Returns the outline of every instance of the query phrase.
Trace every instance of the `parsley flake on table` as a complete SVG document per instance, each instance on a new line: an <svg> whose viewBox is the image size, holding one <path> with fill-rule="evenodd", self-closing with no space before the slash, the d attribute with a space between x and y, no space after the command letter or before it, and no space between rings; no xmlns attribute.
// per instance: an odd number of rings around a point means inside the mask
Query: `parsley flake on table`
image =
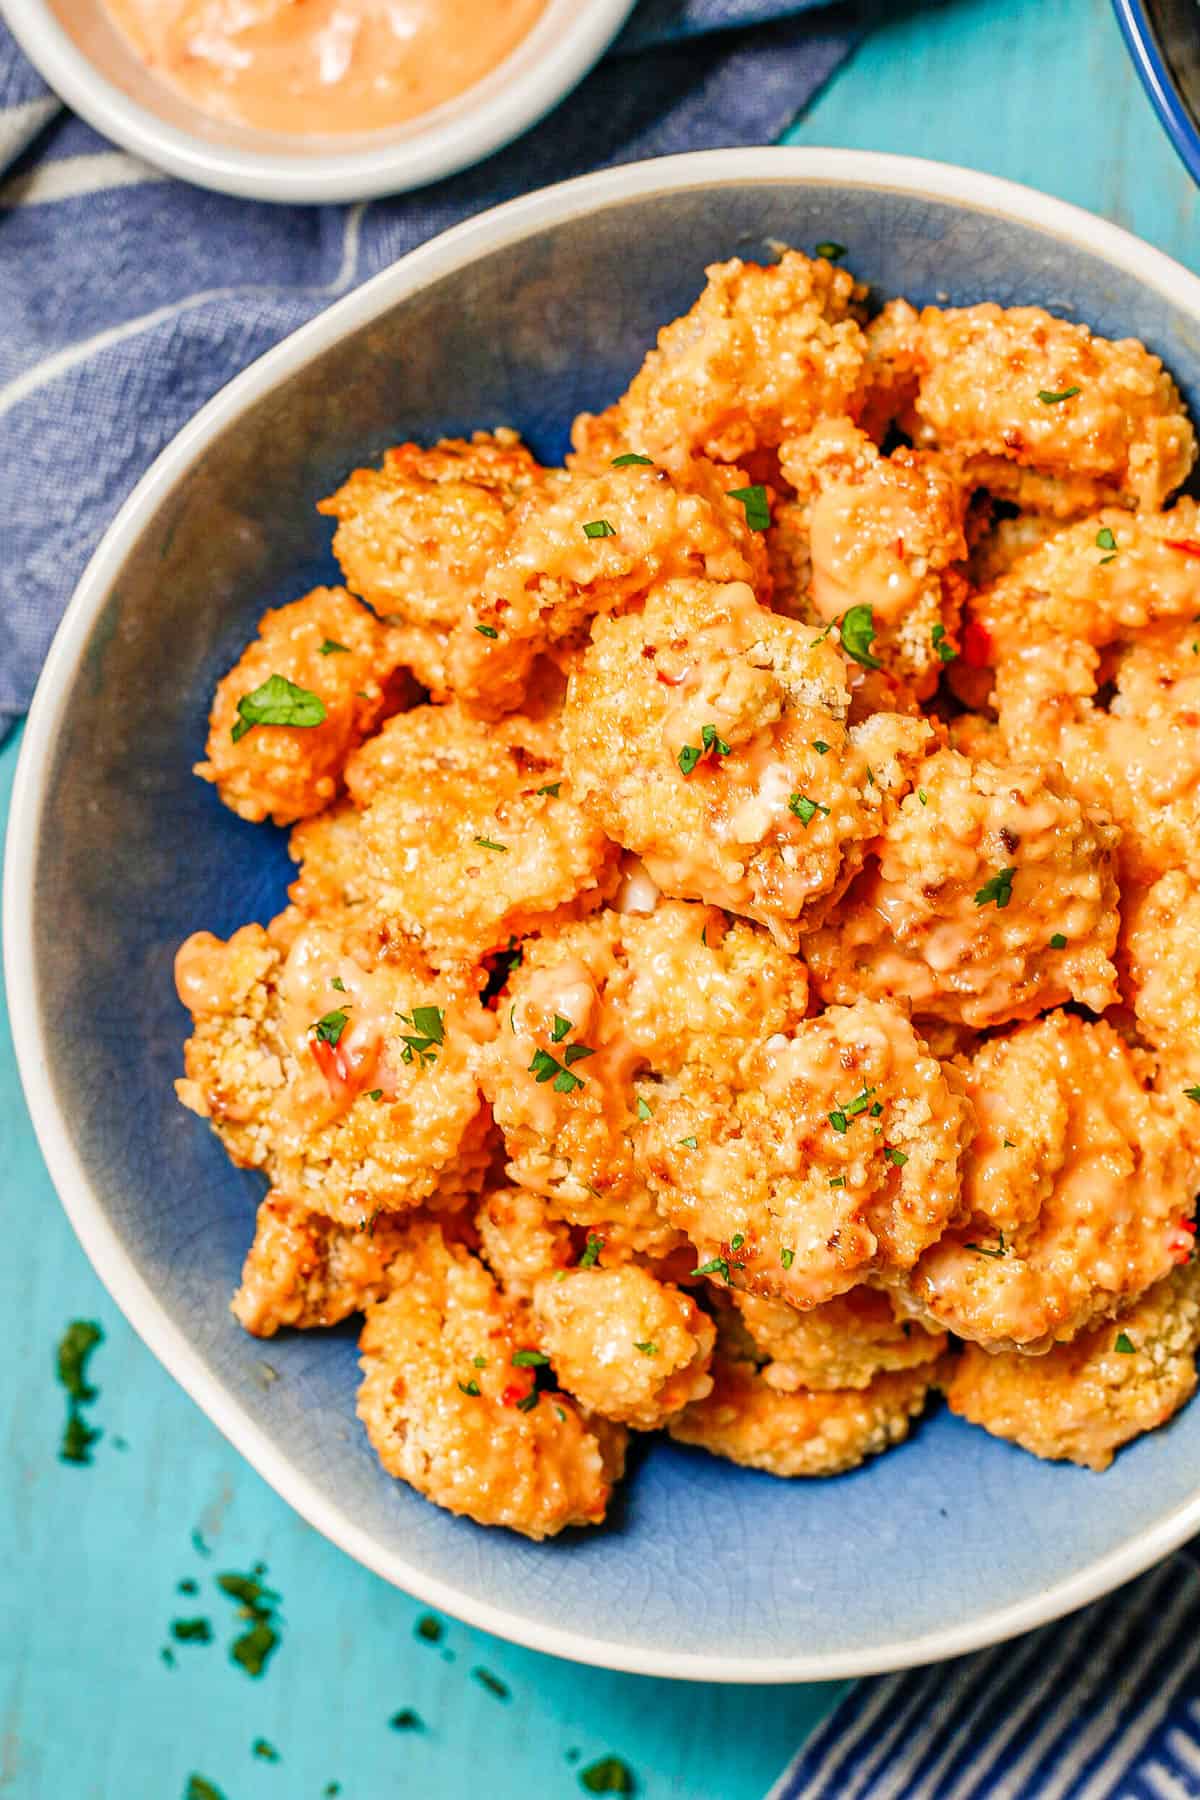
<svg viewBox="0 0 1200 1800"><path fill-rule="evenodd" d="M436 1644L440 1642L444 1634L444 1628L441 1621L433 1615L426 1613L417 1620L414 1627L414 1634L425 1642Z"/></svg>
<svg viewBox="0 0 1200 1800"><path fill-rule="evenodd" d="M266 1739L261 1737L255 1739L252 1745L252 1754L260 1760L270 1763L277 1763L282 1760L280 1752Z"/></svg>
<svg viewBox="0 0 1200 1800"><path fill-rule="evenodd" d="M633 466L653 466L653 460L645 455L633 452L626 452L612 459L610 467L619 468Z"/></svg>
<svg viewBox="0 0 1200 1800"><path fill-rule="evenodd" d="M580 1257L578 1267L585 1268L595 1266L605 1245L605 1239L589 1232L585 1248Z"/></svg>
<svg viewBox="0 0 1200 1800"><path fill-rule="evenodd" d="M249 1574L225 1573L216 1576L217 1585L226 1596L239 1603L239 1617L248 1624L230 1646L230 1658L254 1678L262 1676L280 1640L276 1612L280 1595L264 1585L261 1578L265 1572L265 1565L257 1563Z"/></svg>
<svg viewBox="0 0 1200 1800"><path fill-rule="evenodd" d="M327 1043L333 1047L337 1046L348 1022L348 1012L343 1009L335 1009L322 1016L310 1028L317 1040Z"/></svg>
<svg viewBox="0 0 1200 1800"><path fill-rule="evenodd" d="M769 528L771 520L770 509L765 486L760 483L727 492L730 499L738 501L742 504L747 524L751 530L765 531Z"/></svg>
<svg viewBox="0 0 1200 1800"><path fill-rule="evenodd" d="M1133 1342L1123 1330L1117 1335L1114 1345L1115 1351L1121 1354L1135 1354L1137 1348Z"/></svg>
<svg viewBox="0 0 1200 1800"><path fill-rule="evenodd" d="M788 800L788 810L797 817L806 830L814 817L819 813L825 816L830 816L830 808L800 793L793 793Z"/></svg>
<svg viewBox="0 0 1200 1800"><path fill-rule="evenodd" d="M87 1365L92 1354L105 1337L102 1328L95 1321L73 1320L62 1335L56 1350L56 1374L67 1395L67 1415L59 1450L60 1461L79 1466L91 1465L91 1447L101 1436L100 1430L86 1423L81 1408L98 1398L98 1390L87 1380Z"/></svg>
<svg viewBox="0 0 1200 1800"><path fill-rule="evenodd" d="M609 1754L598 1759L580 1772L579 1784L589 1794L633 1796L636 1792L636 1783L633 1773L627 1764L619 1757Z"/></svg>
<svg viewBox="0 0 1200 1800"><path fill-rule="evenodd" d="M236 743L253 727L262 725L313 728L323 723L328 715L325 704L319 697L274 672L256 690L238 700L237 707L239 717L231 732L232 741Z"/></svg>
<svg viewBox="0 0 1200 1800"><path fill-rule="evenodd" d="M849 608L839 621L842 649L854 660L864 667L878 670L882 665L872 653L872 646L876 635L872 605L865 603L860 603Z"/></svg>
<svg viewBox="0 0 1200 1800"><path fill-rule="evenodd" d="M1002 910L1008 906L1012 897L1013 880L1016 872L1015 868L1009 867L1001 870L987 880L974 896L974 903L978 908L994 903L998 909Z"/></svg>
<svg viewBox="0 0 1200 1800"><path fill-rule="evenodd" d="M606 519L599 519L584 523L582 528L585 536L589 539L598 539L616 536L616 531L612 524Z"/></svg>
<svg viewBox="0 0 1200 1800"><path fill-rule="evenodd" d="M205 1616L189 1619L178 1618L172 1621L170 1629L172 1637L178 1642L183 1643L193 1642L207 1644L212 1641L213 1633L210 1621Z"/></svg>
<svg viewBox="0 0 1200 1800"><path fill-rule="evenodd" d="M201 1775L193 1773L188 1780L184 1795L184 1800L224 1800L223 1794L216 1786Z"/></svg>
<svg viewBox="0 0 1200 1800"><path fill-rule="evenodd" d="M727 1284L729 1280L729 1264L726 1258L714 1258L706 1263L695 1268L691 1273L695 1275L706 1275L719 1274Z"/></svg>
<svg viewBox="0 0 1200 1800"><path fill-rule="evenodd" d="M406 1707L393 1714L388 1722L390 1729L397 1731L424 1730L424 1723L420 1715L412 1707Z"/></svg>
<svg viewBox="0 0 1200 1800"><path fill-rule="evenodd" d="M483 1687L497 1698L504 1701L508 1701L512 1695L507 1684L485 1667L476 1665L471 1671L472 1677Z"/></svg>
<svg viewBox="0 0 1200 1800"><path fill-rule="evenodd" d="M933 627L931 634L931 643L942 663L948 664L957 658L958 652L948 641L945 626L940 623Z"/></svg>
<svg viewBox="0 0 1200 1800"><path fill-rule="evenodd" d="M1045 405L1055 405L1078 395L1081 391L1080 386L1074 385L1059 391L1040 389L1036 397Z"/></svg>

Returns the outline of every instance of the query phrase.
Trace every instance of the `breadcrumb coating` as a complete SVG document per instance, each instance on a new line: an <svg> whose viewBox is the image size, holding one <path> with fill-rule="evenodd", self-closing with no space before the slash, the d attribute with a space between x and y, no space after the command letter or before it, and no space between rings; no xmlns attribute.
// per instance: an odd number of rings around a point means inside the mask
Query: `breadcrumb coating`
<svg viewBox="0 0 1200 1800"><path fill-rule="evenodd" d="M541 1349L549 1355L557 1381L589 1411L641 1431L658 1429L690 1402L703 1399L713 1386L708 1371L716 1336L713 1322L684 1290L659 1280L649 1270L629 1264L618 1268L581 1268L540 1281L532 1302Z"/></svg>
<svg viewBox="0 0 1200 1800"><path fill-rule="evenodd" d="M419 707L392 719L346 769L351 796L363 807L359 826L362 862L369 883L372 914L388 944L413 944L437 967L461 961L477 962L524 933L544 928L563 908L594 908L616 885L616 851L574 799L557 755L550 759L545 730L512 717L498 730L474 718L456 703Z"/></svg>
<svg viewBox="0 0 1200 1800"><path fill-rule="evenodd" d="M638 854L663 893L715 903L766 924L781 943L795 949L801 920L813 923L843 891L909 780L913 763L934 736L927 722L897 714L876 714L860 726L844 726L850 698L834 637L765 611L744 584L668 583L651 594L641 615L597 622L591 646L570 681L562 728L565 759L574 794L610 837Z"/></svg>
<svg viewBox="0 0 1200 1800"><path fill-rule="evenodd" d="M756 1353L765 1359L761 1372L767 1384L778 1391L864 1389L881 1373L916 1368L937 1360L947 1348L946 1333L930 1331L918 1322L899 1318L888 1294L869 1287L859 1287L804 1312L782 1301L736 1290L732 1296Z"/></svg>
<svg viewBox="0 0 1200 1800"><path fill-rule="evenodd" d="M357 1411L385 1469L442 1507L485 1524L503 1525L538 1541L574 1525L596 1525L604 1519L612 1484L622 1473L626 1433L617 1425L587 1418L569 1397L553 1390L537 1393L531 1368L513 1362L514 1354L535 1347L532 1322L523 1308L506 1300L481 1263L463 1246L446 1242L436 1224L417 1224L393 1264L393 1291L369 1309L361 1339L363 1378Z"/></svg>
<svg viewBox="0 0 1200 1800"><path fill-rule="evenodd" d="M1087 510L1108 502L1153 511L1186 479L1196 456L1196 440L1176 387L1160 360L1135 339L1112 341L1093 335L1086 325L1056 318L1038 307L1003 308L990 302L964 308L916 310L900 299L889 303L871 327L872 369L880 388L867 409L872 425L895 417L918 445L937 448L962 460L965 475L998 496L1041 511ZM1055 506L1044 489L1031 492L1023 480L1026 471L1069 487L1071 499Z"/></svg>
<svg viewBox="0 0 1200 1800"><path fill-rule="evenodd" d="M243 1268L241 1284L232 1301L233 1314L248 1332L265 1339L285 1327L304 1329L334 1325L384 1295L390 1286L389 1265L404 1241L405 1221L399 1215L379 1214L367 1226L339 1224L285 1194L273 1190L258 1207L255 1236Z"/></svg>
<svg viewBox="0 0 1200 1800"><path fill-rule="evenodd" d="M481 1254L508 1297L529 1301L539 1280L569 1266L575 1259L569 1229L552 1216L543 1197L525 1188L505 1187L486 1194L476 1214Z"/></svg>
<svg viewBox="0 0 1200 1800"><path fill-rule="evenodd" d="M206 760L195 765L194 773L215 785L223 803L243 819L285 825L320 811L336 797L347 758L406 694L395 678L401 658L394 637L343 589L317 588L300 600L264 614L257 636L217 687L210 715ZM249 723L238 709L275 676L319 700L325 714L318 724Z"/></svg>
<svg viewBox="0 0 1200 1800"><path fill-rule="evenodd" d="M185 1079L175 1084L182 1103L210 1121L234 1162L264 1169L276 1187L341 1225L368 1224L373 1213L404 1210L427 1200L479 1191L491 1154L490 1125L476 1076L483 1043L495 1025L463 974L437 976L415 956L367 963L337 923L306 921L280 941L258 925L245 926L226 943L203 931L188 939L175 960L179 996L193 1014L193 1032L185 1047ZM442 1036L420 1051L412 1048L430 1035L423 1023ZM414 1008L432 1009L439 1017L414 1020Z"/></svg>
<svg viewBox="0 0 1200 1800"><path fill-rule="evenodd" d="M719 1281L805 1308L833 1299L872 1275L908 1269L941 1234L959 1209L961 1155L975 1128L957 1071L938 1064L897 1008L862 1000L851 1007L834 1007L765 1042L739 1081L700 1081L698 1074L664 1087L638 1151L661 1211L696 1245L699 1267Z"/></svg>
<svg viewBox="0 0 1200 1800"><path fill-rule="evenodd" d="M935 1381L932 1365L878 1375L865 1389L781 1392L769 1384L752 1362L718 1359L713 1363L713 1391L667 1424L671 1436L681 1443L694 1445L739 1464L784 1477L814 1477L841 1474L904 1440L914 1419L922 1412Z"/></svg>
<svg viewBox="0 0 1200 1800"><path fill-rule="evenodd" d="M1042 1350L1109 1317L1169 1273L1179 1256L1182 1222L1193 1218L1198 1169L1195 1135L1184 1130L1187 1102L1152 1091L1153 1061L1124 1041L1109 1023L1057 1012L982 1045L963 1070L979 1129L964 1158L962 1216L895 1286L903 1304L916 1316L988 1348Z"/></svg>
<svg viewBox="0 0 1200 1800"><path fill-rule="evenodd" d="M945 1391L952 1411L994 1434L1014 1442L1041 1458L1070 1461L1100 1472L1109 1466L1117 1449L1143 1433L1161 1427L1191 1398L1196 1386L1196 1352L1200 1344L1200 1266L1194 1260L1153 1286L1133 1307L1116 1318L1037 1358L1012 1352L995 1354L967 1344Z"/></svg>
<svg viewBox="0 0 1200 1800"><path fill-rule="evenodd" d="M775 446L785 437L807 430L821 416L855 410L859 404L867 344L857 318L864 291L848 271L790 250L767 267L734 259L707 267L705 288L690 311L664 328L624 397L598 418L582 413L573 426L572 439L578 461L590 463L627 451L645 454L669 467L697 452L720 462L737 463L754 449Z"/></svg>
<svg viewBox="0 0 1200 1800"><path fill-rule="evenodd" d="M511 429L475 433L470 440L446 439L427 449L409 442L386 451L381 469L356 469L336 493L319 504L318 511L339 521L332 544L349 588L395 626L402 657L423 685L440 695L448 691L447 639L476 599L487 571L511 535L513 508L544 476L541 468Z"/></svg>
<svg viewBox="0 0 1200 1800"><path fill-rule="evenodd" d="M1165 1076L1181 1089L1200 1079L1200 886L1195 877L1181 870L1172 870L1147 889L1127 889L1121 954L1123 985L1143 1040L1160 1052L1160 1083Z"/></svg>
<svg viewBox="0 0 1200 1800"><path fill-rule="evenodd" d="M1111 959L1118 932L1118 895L1113 863L1118 833L1101 809L1083 805L1054 771L971 760L947 748L920 765L916 788L902 802L831 921L804 940L804 951L817 991L828 1002L848 1003L861 994L979 1029L1030 1017L1070 999L1099 1012L1116 999L1116 975Z"/></svg>

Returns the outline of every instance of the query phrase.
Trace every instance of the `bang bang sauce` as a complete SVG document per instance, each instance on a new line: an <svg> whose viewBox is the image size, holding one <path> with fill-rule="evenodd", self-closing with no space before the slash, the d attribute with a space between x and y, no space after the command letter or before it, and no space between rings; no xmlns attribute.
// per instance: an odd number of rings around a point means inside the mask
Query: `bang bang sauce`
<svg viewBox="0 0 1200 1800"><path fill-rule="evenodd" d="M261 129L315 135L361 132L394 125L426 113L480 81L518 46L544 11L548 0L103 0L110 17L146 67L207 115Z"/></svg>

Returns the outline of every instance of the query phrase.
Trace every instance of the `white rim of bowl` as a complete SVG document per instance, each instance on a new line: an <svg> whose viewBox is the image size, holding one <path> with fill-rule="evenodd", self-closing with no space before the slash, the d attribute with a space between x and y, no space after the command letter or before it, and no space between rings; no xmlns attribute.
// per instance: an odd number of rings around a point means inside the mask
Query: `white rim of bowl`
<svg viewBox="0 0 1200 1800"><path fill-rule="evenodd" d="M414 189L471 166L523 134L564 98L601 57L631 13L635 0L585 0L571 26L557 34L536 64L485 100L402 141L370 148L303 156L235 149L194 135L157 117L108 80L68 35L43 0L0 0L0 9L17 42L57 95L99 132L147 162L196 185L243 197L281 203L312 204L367 200Z"/></svg>
<svg viewBox="0 0 1200 1800"><path fill-rule="evenodd" d="M5 862L4 897L5 968L19 1068L40 1146L65 1209L89 1258L117 1305L153 1353L238 1450L300 1515L354 1559L426 1604L503 1638L561 1658L632 1673L731 1683L782 1683L851 1677L926 1664L984 1647L1056 1619L1137 1576L1200 1529L1200 1490L1156 1524L1053 1587L961 1625L842 1653L738 1657L645 1649L545 1625L466 1595L379 1545L279 1450L208 1369L136 1268L95 1197L52 1089L34 974L34 897L30 880L42 820L45 783L71 682L97 613L146 519L213 437L315 355L405 297L475 259L555 223L648 195L751 181L797 186L835 183L949 201L1043 230L1106 260L1200 318L1200 279L1161 252L1081 209L1016 184L958 167L905 157L832 149L775 147L691 153L622 167L551 187L480 215L409 254L265 354L212 399L163 451L118 513L78 585L52 645L30 709L15 782Z"/></svg>

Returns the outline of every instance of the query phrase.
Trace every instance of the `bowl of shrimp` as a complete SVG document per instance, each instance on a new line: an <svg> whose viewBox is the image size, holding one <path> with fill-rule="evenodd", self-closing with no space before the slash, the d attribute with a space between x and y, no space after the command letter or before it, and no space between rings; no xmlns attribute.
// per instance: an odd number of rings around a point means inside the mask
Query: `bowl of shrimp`
<svg viewBox="0 0 1200 1800"><path fill-rule="evenodd" d="M1071 207L985 176L898 157L780 148L687 155L587 177L484 214L404 259L265 356L205 408L150 470L95 554L53 646L25 733L5 865L6 972L25 1091L56 1186L96 1270L153 1351L261 1474L319 1530L392 1583L481 1627L551 1653L636 1672L739 1682L828 1678L931 1662L1047 1622L1132 1577L1200 1528L1196 1191L1200 1184L1200 514L1191 490L1200 399L1200 282L1143 243Z"/></svg>

